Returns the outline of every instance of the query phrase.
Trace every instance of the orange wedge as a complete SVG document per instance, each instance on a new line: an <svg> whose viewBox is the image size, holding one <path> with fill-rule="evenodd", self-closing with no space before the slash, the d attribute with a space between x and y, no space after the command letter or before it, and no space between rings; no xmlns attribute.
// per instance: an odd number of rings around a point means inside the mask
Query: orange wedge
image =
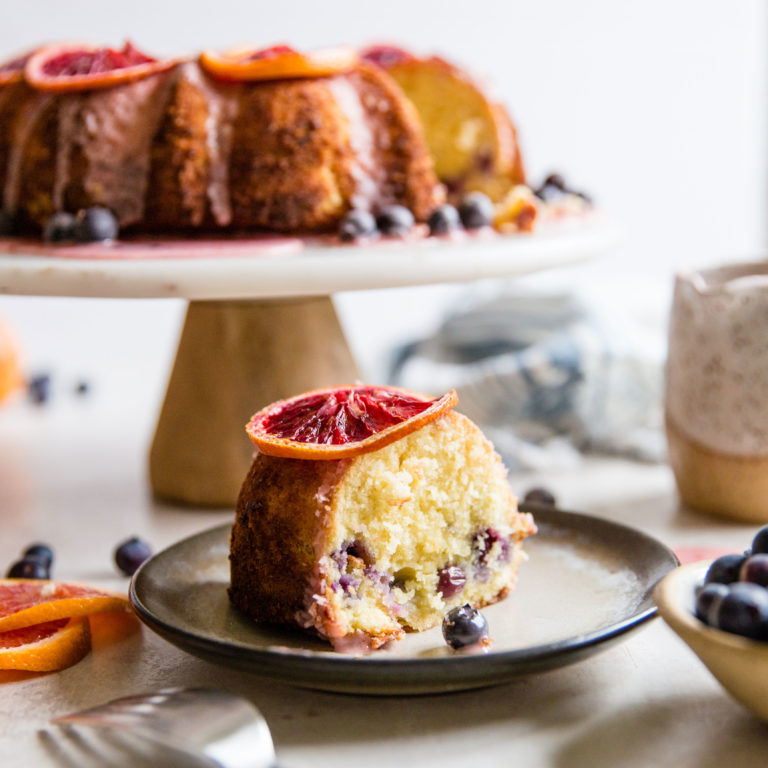
<svg viewBox="0 0 768 768"><path fill-rule="evenodd" d="M19 670L39 672L60 670L73 665L82 659L90 651L90 631L87 617L86 618L61 619L0 633L0 670Z"/></svg>
<svg viewBox="0 0 768 768"><path fill-rule="evenodd" d="M0 317L0 402L21 386L22 382L22 376L17 347L16 343L7 327Z"/></svg>
<svg viewBox="0 0 768 768"><path fill-rule="evenodd" d="M39 50L29 57L24 67L24 78L33 86L41 90L58 92L107 88L138 79L170 69L179 62L175 59L160 61L141 52L130 43L126 43L122 51L104 47L96 47L85 44L71 44L48 46Z"/></svg>
<svg viewBox="0 0 768 768"><path fill-rule="evenodd" d="M247 50L241 49L224 53L205 51L200 55L201 66L212 75L220 79L235 81L255 81L328 76L347 71L356 65L358 56L354 49L347 47L339 47L320 49L305 53L301 53L285 45L278 45L270 48L258 50Z"/></svg>
<svg viewBox="0 0 768 768"><path fill-rule="evenodd" d="M254 415L245 428L250 438L263 454L280 457L313 460L330 460L348 458L377 450L427 425L455 406L458 401L456 392L452 391L437 399L394 387L384 386L355 385L314 390L271 404Z"/></svg>
<svg viewBox="0 0 768 768"><path fill-rule="evenodd" d="M127 597L118 593L95 588L80 584L44 580L2 579L0 583L0 633L57 620L101 613L120 612L128 612L132 610Z"/></svg>

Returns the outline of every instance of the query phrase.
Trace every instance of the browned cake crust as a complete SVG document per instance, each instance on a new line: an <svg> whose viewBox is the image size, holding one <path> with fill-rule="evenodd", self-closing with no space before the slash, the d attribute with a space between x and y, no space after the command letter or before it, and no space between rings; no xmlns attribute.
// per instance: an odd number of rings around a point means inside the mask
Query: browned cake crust
<svg viewBox="0 0 768 768"><path fill-rule="evenodd" d="M331 490L333 474L344 470L346 461L331 462L283 459L257 454L239 495L230 547L231 578L230 597L235 605L256 620L279 623L295 624L297 615L306 608L306 589L318 565L314 545L328 522L317 516L317 489L327 485Z"/></svg>
<svg viewBox="0 0 768 768"><path fill-rule="evenodd" d="M451 410L432 423L376 451L341 460L313 461L272 457L257 453L240 492L230 543L231 603L255 620L292 625L318 634L342 650L375 649L410 630L424 630L436 625L450 607L465 601L479 607L501 600L514 584L518 567L524 558L521 542L536 529L530 516L519 512L500 459L474 423ZM455 589L445 586L446 568L461 578Z"/></svg>
<svg viewBox="0 0 768 768"><path fill-rule="evenodd" d="M185 62L168 71L107 89L57 94L38 93L25 85L6 86L0 94L0 169L3 180L3 208L18 215L21 225L39 230L53 212L104 204L115 213L121 226L138 232L172 229L260 228L285 232L331 231L351 206L375 209L394 202L408 206L419 220L426 219L442 196L415 112L391 77L366 63L336 77L232 84L212 80L193 62ZM1 98L12 89L18 90L24 98Z"/></svg>

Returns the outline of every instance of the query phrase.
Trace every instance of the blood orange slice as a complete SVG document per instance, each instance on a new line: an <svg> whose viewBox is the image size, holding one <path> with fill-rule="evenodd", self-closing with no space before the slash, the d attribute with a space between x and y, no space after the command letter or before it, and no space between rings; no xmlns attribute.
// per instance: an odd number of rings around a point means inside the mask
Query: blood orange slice
<svg viewBox="0 0 768 768"><path fill-rule="evenodd" d="M224 53L205 51L200 56L201 65L211 74L220 79L236 81L254 81L327 76L347 71L353 67L358 59L357 53L351 47L340 47L320 49L305 53L299 52L287 45L278 45L269 48L258 50L248 50L240 49Z"/></svg>
<svg viewBox="0 0 768 768"><path fill-rule="evenodd" d="M71 619L61 619L0 633L0 670L20 670L42 672L64 669L80 661L91 650L88 618L75 618Z"/></svg>
<svg viewBox="0 0 768 768"><path fill-rule="evenodd" d="M0 86L22 80L25 66L28 60L35 51L31 51L6 62L0 66Z"/></svg>
<svg viewBox="0 0 768 768"><path fill-rule="evenodd" d="M4 579L0 581L0 633L56 620L101 613L132 611L128 598L118 593L79 584L44 580Z"/></svg>
<svg viewBox="0 0 768 768"><path fill-rule="evenodd" d="M315 390L271 404L254 415L246 427L247 433L262 453L273 456L312 460L323 460L347 458L377 450L425 426L456 405L458 397L454 390L437 399L394 387L356 385Z"/></svg>
<svg viewBox="0 0 768 768"><path fill-rule="evenodd" d="M105 88L145 77L169 69L179 62L175 59L159 61L143 53L127 42L122 50L79 44L71 44L50 46L40 49L29 58L24 67L24 76L29 83L39 89L49 91L87 90Z"/></svg>

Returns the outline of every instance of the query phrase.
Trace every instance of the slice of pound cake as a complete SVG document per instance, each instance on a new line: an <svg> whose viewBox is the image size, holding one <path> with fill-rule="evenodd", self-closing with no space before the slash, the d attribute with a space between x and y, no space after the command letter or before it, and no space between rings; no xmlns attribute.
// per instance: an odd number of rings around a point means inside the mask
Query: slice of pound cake
<svg viewBox="0 0 768 768"><path fill-rule="evenodd" d="M448 609L467 602L479 608L504 598L513 586L523 556L522 540L536 530L531 515L519 512L502 463L489 441L471 421L452 410L455 393L436 400L388 387L344 387L285 400L255 415L248 428L259 449L241 491L231 538L231 601L257 621L293 624L330 640L337 649L355 651L377 648L411 630L424 630L439 624ZM317 399L307 409L295 405L312 395ZM326 452L341 458L314 458Z"/></svg>

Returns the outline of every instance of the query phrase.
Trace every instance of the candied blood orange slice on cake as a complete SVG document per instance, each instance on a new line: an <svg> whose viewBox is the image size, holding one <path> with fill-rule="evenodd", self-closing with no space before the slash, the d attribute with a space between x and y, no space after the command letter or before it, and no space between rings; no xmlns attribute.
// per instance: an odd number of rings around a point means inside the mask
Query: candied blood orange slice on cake
<svg viewBox="0 0 768 768"><path fill-rule="evenodd" d="M400 47L388 44L376 44L364 48L360 53L360 57L385 69L393 64L408 60L413 60L415 57L411 53Z"/></svg>
<svg viewBox="0 0 768 768"><path fill-rule="evenodd" d="M0 633L56 620L101 613L132 611L128 598L118 593L79 584L45 580L4 579L0 581Z"/></svg>
<svg viewBox="0 0 768 768"><path fill-rule="evenodd" d="M41 672L60 670L73 665L79 661L89 652L91 645L89 623L87 618L60 619L0 633L0 670L19 670Z"/></svg>
<svg viewBox="0 0 768 768"><path fill-rule="evenodd" d="M339 47L320 49L304 53L298 51L286 45L277 45L269 48L254 50L239 49L223 53L204 51L200 57L201 64L212 75L220 79L239 81L269 80L327 76L344 72L352 68L359 59L355 50L349 47Z"/></svg>
<svg viewBox="0 0 768 768"><path fill-rule="evenodd" d="M35 51L30 51L0 65L0 86L19 81L23 78L24 69L27 62Z"/></svg>
<svg viewBox="0 0 768 768"><path fill-rule="evenodd" d="M159 60L142 53L128 41L122 50L78 44L48 46L39 50L29 57L24 67L24 76L29 83L38 89L51 91L89 90L109 87L141 78L169 69L178 63L177 59Z"/></svg>
<svg viewBox="0 0 768 768"><path fill-rule="evenodd" d="M435 420L456 405L458 397L454 390L436 399L394 387L356 385L315 390L271 404L254 415L246 427L249 436L262 453L273 456L313 460L324 460L348 458L377 450L417 430Z"/></svg>

